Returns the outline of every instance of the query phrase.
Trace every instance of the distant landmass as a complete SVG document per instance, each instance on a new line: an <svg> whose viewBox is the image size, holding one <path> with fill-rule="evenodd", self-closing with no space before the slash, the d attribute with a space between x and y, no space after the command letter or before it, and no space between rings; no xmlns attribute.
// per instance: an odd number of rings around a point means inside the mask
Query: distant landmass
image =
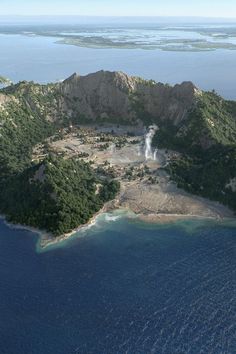
<svg viewBox="0 0 236 354"><path fill-rule="evenodd" d="M87 222L108 203L112 207L129 207L136 213L149 214L171 214L219 216L215 203L209 202L206 206L200 196L222 203L236 212L236 102L225 100L214 92L204 92L189 82L171 86L137 77L130 77L121 72L111 72L101 71L85 76L74 74L63 82L44 85L23 81L0 90L0 211L9 221L39 228L58 236L68 233ZM155 125L151 141L150 156L145 156L148 127ZM136 201L143 196L138 194L140 190L144 190L142 206ZM191 194L199 196L192 199Z"/></svg>
<svg viewBox="0 0 236 354"><path fill-rule="evenodd" d="M7 78L0 75L0 84L7 85L11 84L13 82L11 80Z"/></svg>
<svg viewBox="0 0 236 354"><path fill-rule="evenodd" d="M19 17L14 21L10 19L4 26L0 27L0 34L14 35L14 34L32 37L45 37L54 38L55 43L96 49L157 50L175 52L199 52L225 50L236 50L235 38L236 34L235 22L225 21L211 21L195 18L195 22L190 18L161 18L129 17L125 18L97 17L71 17L67 18L59 17L41 18L41 22L37 24L38 20L37 17L30 17L26 19ZM3 18L3 22L7 21Z"/></svg>

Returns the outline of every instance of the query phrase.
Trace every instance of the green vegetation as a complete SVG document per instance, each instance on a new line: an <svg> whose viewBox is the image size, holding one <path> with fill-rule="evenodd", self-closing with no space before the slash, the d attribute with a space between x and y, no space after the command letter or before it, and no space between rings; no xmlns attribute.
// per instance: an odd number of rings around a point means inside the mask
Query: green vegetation
<svg viewBox="0 0 236 354"><path fill-rule="evenodd" d="M33 147L37 144L56 133L61 126L69 123L65 121L64 113L60 113L58 100L59 96L56 85L42 85L26 82L20 82L19 84L11 86L1 90L7 99L3 109L0 109L0 178L7 177L20 171L31 165L31 156Z"/></svg>
<svg viewBox="0 0 236 354"><path fill-rule="evenodd" d="M177 182L178 186L185 189L190 192L219 201L227 205L236 211L236 194L228 185L231 179L236 178L236 102L232 101L226 101L213 92L207 92L198 98L197 104L189 114L185 121L178 126L175 126L170 122L160 125L160 129L155 136L154 143L160 147L175 150L184 154L181 158L171 163L168 168L173 179Z"/></svg>
<svg viewBox="0 0 236 354"><path fill-rule="evenodd" d="M10 79L7 78L0 75L0 84L6 85L10 85L12 83Z"/></svg>
<svg viewBox="0 0 236 354"><path fill-rule="evenodd" d="M56 236L70 231L78 226L87 222L108 200L113 199L119 188L119 183L108 178L99 179L88 164L74 160L65 160L58 156L50 156L40 163L35 165L32 161L32 152L35 145L43 142L50 137L60 135L61 128L69 125L69 121L60 108L60 95L57 85L40 85L32 83L20 82L19 84L2 89L5 99L4 108L0 110L0 213L5 214L9 221L39 228L50 232ZM48 144L44 142L44 153L48 154Z"/></svg>
<svg viewBox="0 0 236 354"><path fill-rule="evenodd" d="M153 37L151 42L147 41L146 43L143 42L141 43L134 38L133 39L128 37L124 40L120 41L110 39L105 36L91 36L75 35L71 36L68 34L64 39L62 34L57 34L57 37L61 37L63 38L59 40L55 43L61 44L72 45L81 47L94 48L99 48L103 49L107 48L130 49L142 49L149 50L160 49L166 51L184 51L188 52L195 51L213 51L219 49L234 50L236 49L236 45L232 43L211 41L206 39L164 39L160 41L159 37L156 41L153 41Z"/></svg>
<svg viewBox="0 0 236 354"><path fill-rule="evenodd" d="M147 126L153 123L155 118L148 112L146 111L145 106L143 99L142 94L141 94L137 92L133 92L129 94L129 99L131 103L131 107L132 109L135 113L136 117L134 120L133 124L135 124L137 123L137 119L139 119ZM148 86L150 86L150 83L148 82L143 82Z"/></svg>
<svg viewBox="0 0 236 354"><path fill-rule="evenodd" d="M0 194L1 206L1 211L6 214L9 221L32 226L49 231L56 236L70 231L74 229L79 225L84 224L97 212L102 208L103 204L109 200L114 198L119 189L119 183L115 181L104 180L98 179L89 164L73 159L66 160L56 156L50 156L39 164L31 167L18 174L13 176L3 183Z"/></svg>
<svg viewBox="0 0 236 354"><path fill-rule="evenodd" d="M31 163L31 155L33 146L53 134L55 127L40 114L34 111L24 102L17 103L14 101L9 101L5 110L0 112L0 116L1 126L0 130L1 134L0 145L0 177L8 176L8 175L22 170Z"/></svg>
<svg viewBox="0 0 236 354"><path fill-rule="evenodd" d="M173 125L171 121L164 122L159 125L159 129L153 141L154 145L165 148L167 147L178 151L190 153L197 153L201 148L205 150L216 144L220 144L224 146L228 146L236 144L236 101L226 101L213 92L205 92L198 99L196 105L190 113L188 114L186 119L177 126Z"/></svg>
<svg viewBox="0 0 236 354"><path fill-rule="evenodd" d="M188 155L183 156L182 158L170 164L169 171L172 177L177 183L178 187L185 189L191 193L206 197L210 199L219 201L236 211L236 191L233 191L229 185L231 180L235 179L236 173L236 147L226 147L218 146L208 150L199 158Z"/></svg>
<svg viewBox="0 0 236 354"><path fill-rule="evenodd" d="M87 157L86 151L73 159L66 159L49 153L48 137L52 140L60 139L71 123L76 124L88 123L88 119L79 113L80 103L74 96L72 100L63 94L58 84L39 85L32 82L21 82L1 90L0 121L0 212L6 215L9 221L32 226L49 231L56 236L70 231L78 226L87 222L108 201L114 198L119 189L119 183L114 180L116 174L109 165L93 170L90 164L85 163L78 158ZM196 104L181 123L174 125L172 121L161 121L159 117L152 117L146 110L141 94L126 92L131 102L130 110L134 112L133 119L129 119L129 124L137 124L137 118L142 120L144 124L158 123L159 129L153 141L155 145L180 152L183 156L171 162L168 168L172 177L180 187L193 193L219 201L236 210L234 183L236 172L236 102L224 100L213 92L204 93L196 97ZM96 119L96 124L110 123L127 124L127 117L115 118L115 112L106 112L105 118ZM157 181L145 167L144 171L134 170L127 171L126 179L149 177L150 184ZM124 138L101 137L101 150L109 147L109 141L113 141L118 149L128 141ZM43 147L43 153L47 157L37 164L31 161L33 148L40 143ZM151 81L147 85L154 85Z"/></svg>

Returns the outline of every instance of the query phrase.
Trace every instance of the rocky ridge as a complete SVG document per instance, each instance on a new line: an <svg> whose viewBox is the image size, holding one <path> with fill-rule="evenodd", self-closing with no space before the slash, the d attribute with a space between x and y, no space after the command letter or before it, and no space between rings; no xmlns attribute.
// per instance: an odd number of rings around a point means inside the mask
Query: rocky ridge
<svg viewBox="0 0 236 354"><path fill-rule="evenodd" d="M131 77L121 72L117 72L99 71L99 72L85 76L74 74L70 77L60 84L60 89L65 99L63 103L63 109L73 117L75 113L79 113L91 120L95 120L99 118L102 120L111 119L120 119L133 122L140 118L136 111L141 107L143 112L154 119L158 118L162 120L166 119L171 120L176 124L180 123L186 116L187 112L191 109L197 97L202 92L190 82L184 82L173 87L152 81L143 80L137 77Z"/></svg>
<svg viewBox="0 0 236 354"><path fill-rule="evenodd" d="M128 126L144 128L154 123L158 128L152 142L156 147L171 151L178 157L169 162L166 171L181 189L222 203L236 211L236 192L230 187L236 176L236 102L224 100L214 92L201 91L190 82L170 86L150 80L144 80L138 77L132 77L120 72L99 71L85 76L74 74L61 83L42 85L32 82L23 81L0 90L0 212L10 215L11 219L28 223L21 214L16 218L19 209L14 201L20 185L25 186L24 178L28 178L32 170L40 167L32 156L34 147L38 144L44 145L43 157L50 157L50 147L47 140L59 139L63 130L77 129L85 123L98 127L109 124L114 127L123 126L127 134ZM53 188L60 189L60 211L64 228L57 228L64 232L71 229L68 225L75 224L81 208L77 204L77 198L83 198L77 195L75 175L67 175L71 172L64 167L64 160L60 158L60 163L52 172L53 183L47 185L44 198L36 222L34 212L31 216L31 205L37 204L38 195L35 191L40 181L33 179L37 186L27 185L32 194L26 191L23 195L30 225L37 226L39 218L43 223L46 214L56 214L58 206L53 198L52 204L47 202L47 198L55 195ZM67 206L71 204L63 197L69 194L66 187L70 187L71 200L76 196L75 215L71 222ZM113 185L108 181L100 201L113 199L114 192L110 193ZM68 186L61 183L68 179L74 182ZM89 210L82 220L87 220L92 215ZM19 194L18 202L21 206L23 197ZM53 230L59 218L55 217L55 223L51 225ZM63 178L58 176L59 170L63 170ZM6 195L13 197L7 199Z"/></svg>

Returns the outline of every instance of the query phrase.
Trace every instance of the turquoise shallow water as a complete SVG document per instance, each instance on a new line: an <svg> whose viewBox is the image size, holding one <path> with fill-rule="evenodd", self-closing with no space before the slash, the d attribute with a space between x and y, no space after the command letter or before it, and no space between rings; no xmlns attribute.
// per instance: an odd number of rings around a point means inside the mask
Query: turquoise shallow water
<svg viewBox="0 0 236 354"><path fill-rule="evenodd" d="M61 246L42 253L36 252L37 236L27 231L12 229L0 222L0 354L7 354L73 354L98 354L195 353L214 354L235 353L236 313L236 225L189 221L161 226L144 224L134 220L109 216L99 220L96 226Z"/></svg>

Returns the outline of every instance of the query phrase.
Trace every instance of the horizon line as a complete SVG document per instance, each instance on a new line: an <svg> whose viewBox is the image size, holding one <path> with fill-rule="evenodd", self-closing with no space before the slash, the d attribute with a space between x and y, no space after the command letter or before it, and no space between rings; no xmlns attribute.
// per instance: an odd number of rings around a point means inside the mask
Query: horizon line
<svg viewBox="0 0 236 354"><path fill-rule="evenodd" d="M0 18L3 17L78 17L85 18L83 17L98 18L187 18L198 19L196 18L203 19L219 19L236 20L236 17L230 17L210 16L202 16L186 15L182 16L168 15L143 15L145 16L135 15L90 15L68 14L64 15L60 14L53 15L55 14L37 14L39 15L33 14L25 14L27 15L19 14L21 15L15 14L0 14Z"/></svg>

